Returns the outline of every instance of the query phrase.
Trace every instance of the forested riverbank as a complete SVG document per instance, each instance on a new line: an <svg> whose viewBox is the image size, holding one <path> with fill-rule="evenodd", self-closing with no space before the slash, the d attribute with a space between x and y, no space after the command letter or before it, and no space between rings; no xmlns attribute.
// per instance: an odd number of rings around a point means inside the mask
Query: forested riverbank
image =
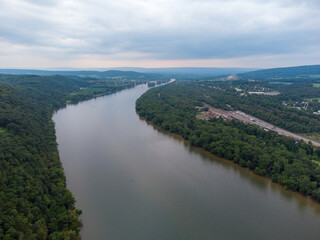
<svg viewBox="0 0 320 240"><path fill-rule="evenodd" d="M205 84L199 83L176 83L157 88L151 89L139 98L136 103L136 109L139 115L168 131L178 134L195 146L201 147L210 152L216 154L220 157L224 157L252 170L258 174L272 179L272 181L283 185L288 189L300 192L315 199L320 202L320 173L319 160L320 152L318 148L313 148L311 144L296 141L287 137L281 136L272 131L268 131L253 125L247 124L237 121L225 121L220 118L214 118L207 121L195 118L207 97L203 89ZM210 101L218 103L213 90L211 90ZM217 98L219 99L223 94L222 88Z"/></svg>
<svg viewBox="0 0 320 240"><path fill-rule="evenodd" d="M120 85L115 84L111 85L106 82L97 84L95 79L58 76L12 75L0 75L0 212L0 239L55 239L80 239L79 232L81 224L78 218L82 211L75 208L75 200L71 193L66 187L66 178L58 155L54 124L51 118L54 111L68 104L91 98L98 94L110 93L136 85L130 81Z"/></svg>

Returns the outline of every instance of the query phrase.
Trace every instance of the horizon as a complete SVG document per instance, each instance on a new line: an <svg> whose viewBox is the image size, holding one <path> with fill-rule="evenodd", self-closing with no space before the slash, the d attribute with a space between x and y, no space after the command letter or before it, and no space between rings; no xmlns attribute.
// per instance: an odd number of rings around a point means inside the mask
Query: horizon
<svg viewBox="0 0 320 240"><path fill-rule="evenodd" d="M312 64L308 65L298 65L278 67L262 68L239 67L200 67L196 66L188 67L130 67L126 66L122 67L98 68L92 68L70 67L63 67L41 68L14 68L16 67L8 68L0 68L0 70L19 70L50 71L54 72L59 71L67 71L65 72L72 71L96 71L98 72L114 70L119 71L134 71L138 72L139 69L152 70L161 70L168 69L166 70L183 69L215 69L219 70L220 69L231 69L229 70L236 69L243 70L245 69L249 71L264 70L272 69L289 68L303 67L310 66L320 66L320 64Z"/></svg>
<svg viewBox="0 0 320 240"><path fill-rule="evenodd" d="M264 69L268 69L266 68L262 68L232 67L196 67L198 66L192 67L131 67L123 66L125 67L119 66L121 67L101 68L95 68L67 67L63 67L43 68L14 68L16 67L8 68L0 68L0 70L26 70L47 71L106 71L111 70L128 71L132 71L130 70L120 70L123 69L146 69L150 70L157 69L185 69L183 68L190 69L257 69L261 70ZM300 67L298 66L291 66L294 67ZM131 70L134 71L136 70Z"/></svg>

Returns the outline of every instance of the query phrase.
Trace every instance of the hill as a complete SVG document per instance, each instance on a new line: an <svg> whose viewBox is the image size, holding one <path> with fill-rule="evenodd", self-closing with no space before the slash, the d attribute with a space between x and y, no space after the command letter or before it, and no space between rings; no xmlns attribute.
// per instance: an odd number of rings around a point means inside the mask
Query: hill
<svg viewBox="0 0 320 240"><path fill-rule="evenodd" d="M235 74L242 73L254 70L256 70L257 69L249 68L221 68L199 67L176 67L174 68L116 68L116 70L120 70L135 71L143 73L147 73L160 74L169 77L180 78L184 78L191 79L189 78L210 77L224 75Z"/></svg>
<svg viewBox="0 0 320 240"><path fill-rule="evenodd" d="M278 79L299 78L320 78L320 65L311 65L307 66L298 66L294 67L276 68L260 70L252 71L244 73L242 73L236 74L241 78L246 79L250 78L251 79L257 79L261 80L270 79Z"/></svg>
<svg viewBox="0 0 320 240"><path fill-rule="evenodd" d="M99 71L51 71L43 70L21 69L0 69L0 73L5 74L12 74L19 75L23 74L28 75L40 75L44 76L51 75L76 76L81 77L92 77L96 78L103 79L117 78L121 80L158 80L162 77L158 74L140 73L133 71L121 71L117 70Z"/></svg>
<svg viewBox="0 0 320 240"><path fill-rule="evenodd" d="M44 75L62 75L69 76L92 77L101 79L110 78L128 79L141 80L157 80L165 78L191 79L195 78L206 77L210 77L233 74L248 72L257 69L249 68L211 68L189 67L167 68L147 68L125 67L121 67L117 68L104 69L82 70L75 69L61 70L43 70L21 69L0 69L0 73L5 74L21 74Z"/></svg>

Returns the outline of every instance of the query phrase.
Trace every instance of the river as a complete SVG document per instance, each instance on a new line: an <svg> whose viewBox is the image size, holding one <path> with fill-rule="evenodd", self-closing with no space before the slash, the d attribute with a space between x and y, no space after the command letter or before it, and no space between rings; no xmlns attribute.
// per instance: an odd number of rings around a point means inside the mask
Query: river
<svg viewBox="0 0 320 240"><path fill-rule="evenodd" d="M135 111L135 100L147 90L147 86L141 85L134 88L80 103L76 105L69 105L54 114L53 119L56 124L56 131L59 153L67 179L67 186L73 193L77 201L76 206L83 211L81 218L84 226L81 232L83 240L229 240L297 239L320 240L320 205L302 195L289 191L232 163L190 146L180 139L155 128L139 118Z"/></svg>

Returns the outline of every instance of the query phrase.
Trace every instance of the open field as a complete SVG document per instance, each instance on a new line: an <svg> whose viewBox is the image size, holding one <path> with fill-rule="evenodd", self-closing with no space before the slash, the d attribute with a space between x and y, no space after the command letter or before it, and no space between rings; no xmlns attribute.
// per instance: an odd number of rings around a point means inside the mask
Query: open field
<svg viewBox="0 0 320 240"><path fill-rule="evenodd" d="M247 92L251 95L253 94L260 95L275 96L280 94L281 93L277 91L274 91L270 92Z"/></svg>
<svg viewBox="0 0 320 240"><path fill-rule="evenodd" d="M308 138L312 140L320 142L320 133L301 133L300 135L304 137Z"/></svg>
<svg viewBox="0 0 320 240"><path fill-rule="evenodd" d="M313 86L319 88L320 88L320 83L314 83Z"/></svg>
<svg viewBox="0 0 320 240"><path fill-rule="evenodd" d="M289 85L294 84L291 82L284 82L278 81L274 81L272 82L267 82L270 84L276 84Z"/></svg>
<svg viewBox="0 0 320 240"><path fill-rule="evenodd" d="M308 99L304 99L307 101L320 101L320 98L306 98Z"/></svg>

